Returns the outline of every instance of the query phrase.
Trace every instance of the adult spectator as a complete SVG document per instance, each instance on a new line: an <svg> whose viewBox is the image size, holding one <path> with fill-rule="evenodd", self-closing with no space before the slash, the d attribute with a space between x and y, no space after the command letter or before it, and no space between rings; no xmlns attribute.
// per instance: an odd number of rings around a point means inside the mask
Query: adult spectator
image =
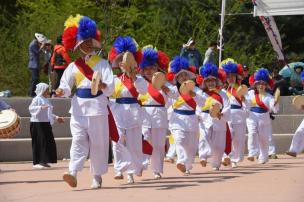
<svg viewBox="0 0 304 202"><path fill-rule="evenodd" d="M208 48L205 53L205 57L203 63L203 64L210 63L214 63L215 65L214 55L215 55L214 51L215 51L217 47L217 43L213 42L209 44Z"/></svg>
<svg viewBox="0 0 304 202"><path fill-rule="evenodd" d="M71 61L71 59L62 43L62 35L61 35L57 37L57 43L54 48L53 54L51 60L51 64L53 68L57 75L56 83L54 87L56 90L59 86L61 77L62 77L64 71L68 65Z"/></svg>
<svg viewBox="0 0 304 202"><path fill-rule="evenodd" d="M188 59L190 65L192 65L196 67L196 68L198 72L199 67L202 66L202 57L199 51L196 47L195 41L191 38L190 38L186 44L183 44L183 48L181 50L180 56L182 56Z"/></svg>
<svg viewBox="0 0 304 202"><path fill-rule="evenodd" d="M295 70L291 72L290 81L290 92L291 90L292 94L297 95L302 94L303 90L303 87L301 78L301 74L303 70L303 66L295 66L294 69Z"/></svg>
<svg viewBox="0 0 304 202"><path fill-rule="evenodd" d="M243 81L242 79L241 84L243 84L247 86L249 88L250 87L249 80L250 75L248 66L244 65L243 66Z"/></svg>
<svg viewBox="0 0 304 202"><path fill-rule="evenodd" d="M29 47L29 60L28 67L31 72L31 82L29 90L29 96L33 97L37 94L35 94L36 86L39 82L39 61L40 53L43 47L47 40L47 39L43 34L39 33L35 33L35 38L30 42Z"/></svg>

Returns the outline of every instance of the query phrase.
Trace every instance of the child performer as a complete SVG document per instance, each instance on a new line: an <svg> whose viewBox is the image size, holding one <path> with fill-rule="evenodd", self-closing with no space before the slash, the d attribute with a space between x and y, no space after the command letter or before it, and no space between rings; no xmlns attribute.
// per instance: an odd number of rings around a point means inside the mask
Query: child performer
<svg viewBox="0 0 304 202"><path fill-rule="evenodd" d="M222 74L219 69L215 64L207 63L201 67L199 71L200 75L199 83L201 88L204 90L204 95L206 100L204 105L202 106L200 114L200 132L199 151L199 155L201 166L205 167L207 163L207 158L211 156L212 158L211 163L213 170L218 171L220 167L222 158L226 147L226 142L227 122L231 120L230 108L230 104L229 99L224 91L221 90L221 80ZM211 117L210 113L212 108L216 104L220 106L220 112L217 113L215 117Z"/></svg>
<svg viewBox="0 0 304 202"><path fill-rule="evenodd" d="M304 150L304 118L301 123L297 129L291 143L289 151L286 152L286 154L291 156L295 157ZM301 78L303 86L304 88L304 70L301 74ZM302 105L302 110L304 110L304 105Z"/></svg>
<svg viewBox="0 0 304 202"><path fill-rule="evenodd" d="M232 138L232 152L230 153L231 163L233 168L237 167L237 163L242 161L244 158L245 147L246 137L246 122L247 114L245 110L245 107L243 102L244 98L238 97L237 90L240 85L242 78L243 70L241 65L231 62L222 65L223 70L226 71L228 87L224 90L229 98L231 111L231 121L228 122Z"/></svg>
<svg viewBox="0 0 304 202"><path fill-rule="evenodd" d="M259 154L258 161L261 165L268 161L269 137L272 133L272 129L271 120L269 114L271 111L277 114L279 106L276 102L273 96L266 91L267 88L272 88L273 82L269 76L268 70L264 68L259 68L256 72L250 79L250 83L253 87L253 89L249 91L245 98L247 103L248 107L250 107L249 112L249 116L247 120L248 134L248 148L249 152L248 156L248 160L253 160L255 155L257 155L257 149ZM257 143L257 145L254 144Z"/></svg>
<svg viewBox="0 0 304 202"><path fill-rule="evenodd" d="M187 94L181 94L177 89L181 90L180 89L181 84L184 82L195 78L195 68L189 66L188 60L184 57L176 56L170 63L169 68L169 72L167 77L169 81L173 81L176 85L177 88L175 91L175 95L176 99L173 104L173 112L169 121L169 128L174 137L175 145L176 143L177 160L176 165L178 170L186 174L190 174L190 170L192 169L192 164L194 160L197 149L198 137L198 118L196 114L196 108L197 104L202 104L203 100L202 98L198 96L192 91Z"/></svg>
<svg viewBox="0 0 304 202"><path fill-rule="evenodd" d="M143 169L142 134L142 110L137 99L140 92L141 93L146 93L146 80L140 76L137 76L136 70L140 61L141 52L138 48L138 46L135 40L129 36L120 36L115 41L113 47L110 52L109 58L113 66L115 63L119 65L123 73L114 78L115 85L115 89L112 97L114 101L111 105L111 109L116 123L119 135L119 141L117 142L112 141L113 145L113 153L115 162L114 167L116 172L115 179L123 179L123 172L127 171L128 175L127 180L128 183L134 183L134 179L133 175L141 176ZM122 59L127 56L130 58L127 62Z"/></svg>
<svg viewBox="0 0 304 202"><path fill-rule="evenodd" d="M150 158L151 162L151 168L153 172L155 179L161 179L161 173L163 173L163 163L165 155L165 149L166 137L168 130L167 108L166 107L168 97L170 93L170 89L164 85L161 88L161 90L155 89L152 84L152 80L153 74L160 70L164 72L168 69L169 59L167 55L161 51L157 51L151 47L143 48L143 56L142 61L140 65L142 76L146 79L147 83L147 93L139 96L141 102L143 117L142 132L146 140L152 143L153 150L152 154Z"/></svg>
<svg viewBox="0 0 304 202"><path fill-rule="evenodd" d="M41 169L46 168L51 166L47 163L57 163L57 156L56 145L53 134L51 125L52 125L56 119L59 123L63 123L64 121L62 117L55 116L53 113L53 107L47 98L49 97L49 85L44 83L40 83L36 85L36 89L35 91L36 95L33 99L29 107L30 115L31 113L30 126L30 130L32 141L33 163L34 164L33 168L37 169Z"/></svg>
<svg viewBox="0 0 304 202"><path fill-rule="evenodd" d="M88 17L78 15L75 17L70 17L65 23L66 27L63 34L63 40L64 46L68 49L79 50L81 56L77 60L69 64L62 76L59 88L56 91L57 96L69 97L74 86L76 86L76 92L71 101L71 121L70 125L72 136L72 143L70 153L70 157L69 172L63 175L63 179L72 187L77 187L77 173L82 170L88 155L90 159L90 171L93 178L91 188L96 189L101 188L102 182L102 175L106 173L108 168L109 134L108 111L107 107L108 103L108 98L112 93L114 88L113 81L114 77L110 66L108 62L96 55L96 50L101 48L100 42L100 33L94 21ZM92 75L98 71L101 75L99 88L96 95L91 94Z"/></svg>

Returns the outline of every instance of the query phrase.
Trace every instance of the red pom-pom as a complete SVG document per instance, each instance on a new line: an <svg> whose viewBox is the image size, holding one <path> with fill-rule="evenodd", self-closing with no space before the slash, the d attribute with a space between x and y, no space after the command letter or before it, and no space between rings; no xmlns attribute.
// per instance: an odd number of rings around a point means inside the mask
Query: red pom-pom
<svg viewBox="0 0 304 202"><path fill-rule="evenodd" d="M172 72L168 73L166 75L168 81L173 81L175 76L176 75Z"/></svg>
<svg viewBox="0 0 304 202"><path fill-rule="evenodd" d="M163 52L162 51L158 51L158 64L161 69L166 72L167 71L170 60L168 56Z"/></svg>
<svg viewBox="0 0 304 202"><path fill-rule="evenodd" d="M196 78L196 82L199 86L200 85L202 84L204 79L203 78L201 75L197 75Z"/></svg>
<svg viewBox="0 0 304 202"><path fill-rule="evenodd" d="M193 65L192 65L189 67L189 71L193 72L192 73L196 74L196 67Z"/></svg>
<svg viewBox="0 0 304 202"><path fill-rule="evenodd" d="M114 47L112 47L108 55L108 59L110 63L111 64L112 64L117 55L116 50Z"/></svg>
<svg viewBox="0 0 304 202"><path fill-rule="evenodd" d="M99 30L96 31L96 35L95 39L99 41L100 43L101 39L101 31Z"/></svg>
<svg viewBox="0 0 304 202"><path fill-rule="evenodd" d="M227 78L225 71L223 69L219 68L218 71L218 78L224 83L226 80L226 76Z"/></svg>
<svg viewBox="0 0 304 202"><path fill-rule="evenodd" d="M255 75L251 75L249 78L249 82L250 86L253 86L255 81L254 76Z"/></svg>
<svg viewBox="0 0 304 202"><path fill-rule="evenodd" d="M63 44L64 46L67 50L74 49L74 48L76 44L77 34L77 30L78 30L76 26L72 27L70 27L64 30L62 37Z"/></svg>
<svg viewBox="0 0 304 202"><path fill-rule="evenodd" d="M138 65L141 63L143 57L142 52L141 50L138 50L134 55L136 61Z"/></svg>
<svg viewBox="0 0 304 202"><path fill-rule="evenodd" d="M237 64L237 74L241 76L243 76L243 66L241 64Z"/></svg>

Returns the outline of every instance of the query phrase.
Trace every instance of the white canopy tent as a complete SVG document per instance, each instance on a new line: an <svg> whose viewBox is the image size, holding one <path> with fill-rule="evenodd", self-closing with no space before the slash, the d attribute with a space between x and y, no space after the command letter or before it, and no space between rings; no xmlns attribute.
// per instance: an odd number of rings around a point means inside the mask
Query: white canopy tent
<svg viewBox="0 0 304 202"><path fill-rule="evenodd" d="M281 40L280 35L274 20L272 16L287 15L304 15L304 0L252 0L254 7L254 16L259 16L269 37L274 49L276 52L279 60L285 59L283 52ZM225 12L226 0L222 0L221 15L221 23L219 31L219 47L218 45L219 53L219 65L222 59L222 53L224 44L223 41L223 36L224 20Z"/></svg>
<svg viewBox="0 0 304 202"><path fill-rule="evenodd" d="M254 16L271 16L290 15L303 15L304 13L304 0L253 0L254 6Z"/></svg>

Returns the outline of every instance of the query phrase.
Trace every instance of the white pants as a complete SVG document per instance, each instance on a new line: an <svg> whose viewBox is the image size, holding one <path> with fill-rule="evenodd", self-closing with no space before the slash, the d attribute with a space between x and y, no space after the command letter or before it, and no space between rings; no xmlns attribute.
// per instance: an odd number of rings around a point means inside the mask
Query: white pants
<svg viewBox="0 0 304 202"><path fill-rule="evenodd" d="M217 167L218 168L220 167L222 158L224 154L226 143L226 131L213 131L213 128L211 127L207 129L200 126L200 133L199 150L199 154L200 160L207 160L208 157L211 157L211 165L213 168Z"/></svg>
<svg viewBox="0 0 304 202"><path fill-rule="evenodd" d="M269 134L269 146L268 155L271 155L276 154L276 149L274 139L273 141L272 127L271 128L271 132Z"/></svg>
<svg viewBox="0 0 304 202"><path fill-rule="evenodd" d="M304 118L300 125L297 129L292 140L291 145L289 151L294 152L298 153L297 154L301 153L304 149Z"/></svg>
<svg viewBox="0 0 304 202"><path fill-rule="evenodd" d="M143 136L144 134L145 139L152 143L153 150L152 154L150 157L151 165L152 172L163 173L163 163L165 155L165 147L166 139L167 129L161 128L149 128L143 127L142 130Z"/></svg>
<svg viewBox="0 0 304 202"><path fill-rule="evenodd" d="M118 142L118 143L113 142L114 167L115 171L118 172L123 172L127 170L127 173L132 174L140 174L143 168L142 161L143 163L142 142L142 135L140 126L135 128L125 129L121 128L117 128L120 138Z"/></svg>
<svg viewBox="0 0 304 202"><path fill-rule="evenodd" d="M77 171L81 171L89 153L90 163L90 170L93 175L101 175L106 173L108 168L109 137L108 116L73 116L72 114L70 125L72 136L72 143L70 153L70 159L69 170L73 172Z"/></svg>
<svg viewBox="0 0 304 202"><path fill-rule="evenodd" d="M255 156L259 155L259 162L267 162L268 160L269 142L269 138L271 134L272 131L271 124L264 124L263 120L257 120L250 118L247 119L248 135L248 148L249 152L248 156Z"/></svg>
<svg viewBox="0 0 304 202"><path fill-rule="evenodd" d="M246 137L246 124L244 123L234 124L230 123L229 126L232 138L232 150L229 156L230 156L232 162L241 162L244 158L245 147Z"/></svg>
<svg viewBox="0 0 304 202"><path fill-rule="evenodd" d="M185 165L187 171L192 169L192 163L194 162L195 156L197 149L197 143L198 143L197 139L197 134L196 132L192 132L179 130L174 129L170 132L172 132L174 139L176 147L177 159L177 164L181 164Z"/></svg>
<svg viewBox="0 0 304 202"><path fill-rule="evenodd" d="M175 141L174 143L169 145L169 148L167 152L166 157L169 158L174 159L174 158L176 155L176 148Z"/></svg>

